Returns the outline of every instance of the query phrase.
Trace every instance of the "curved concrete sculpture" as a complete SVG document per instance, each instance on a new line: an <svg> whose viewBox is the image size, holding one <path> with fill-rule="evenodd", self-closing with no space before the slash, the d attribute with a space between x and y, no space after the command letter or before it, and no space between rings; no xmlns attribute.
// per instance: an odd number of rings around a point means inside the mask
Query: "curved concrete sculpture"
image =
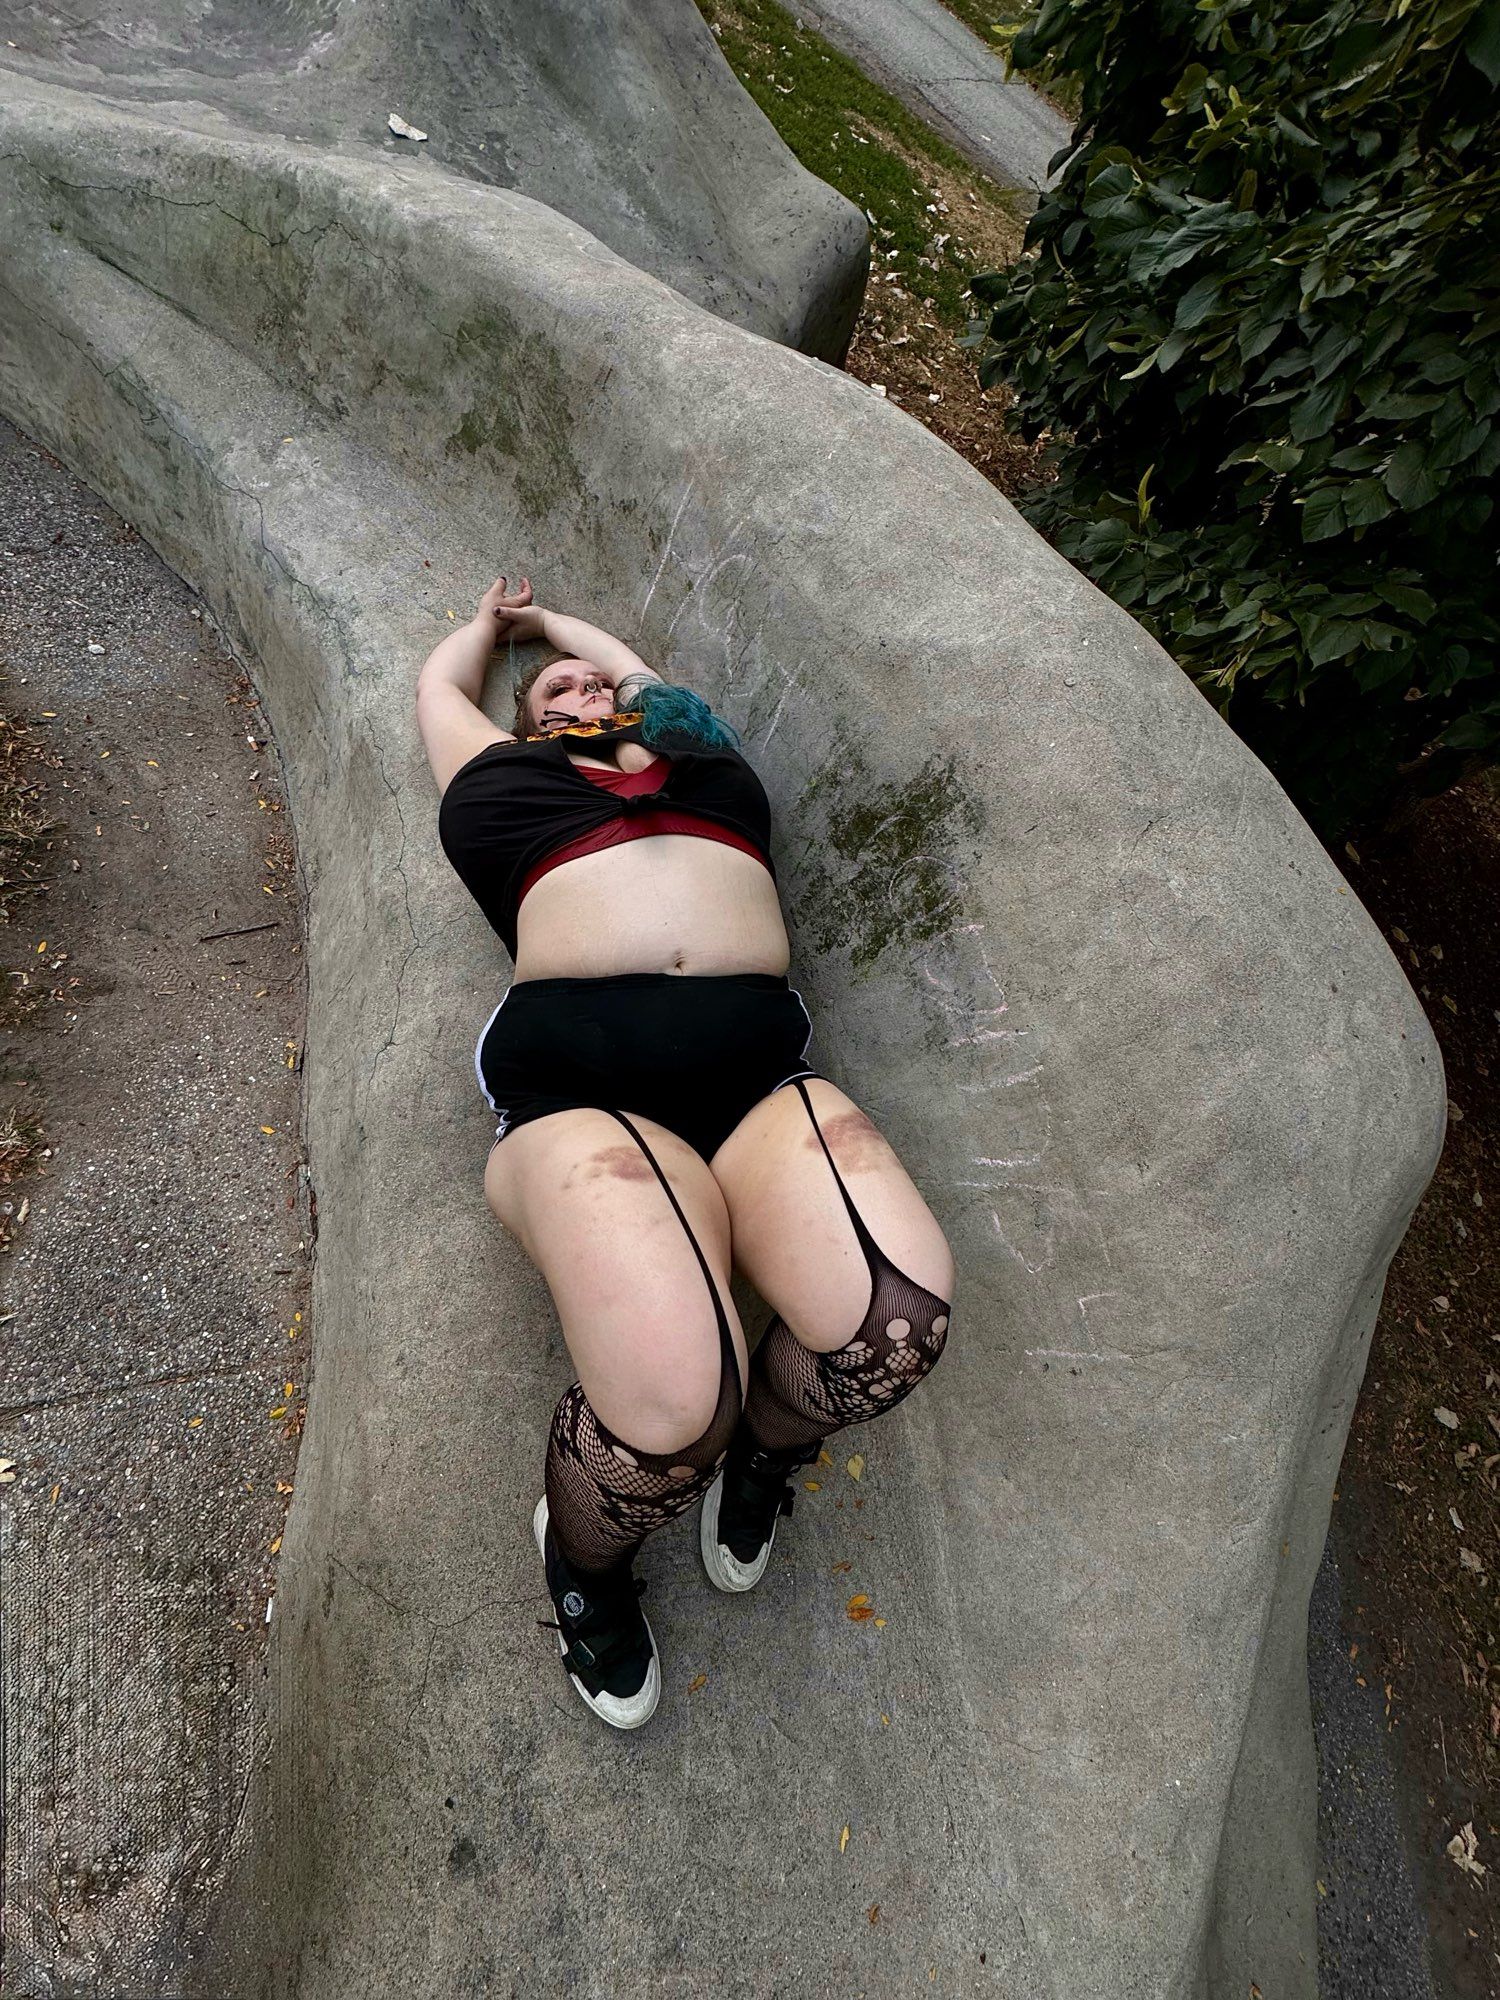
<svg viewBox="0 0 1500 2000"><path fill-rule="evenodd" d="M0 403L135 522L253 656L288 772L308 895L307 1143L320 1207L313 1388L271 1630L263 1735L202 1965L176 1982L201 2000L429 2000L429 1996L1000 1995L1313 2000L1314 1781L1304 1659L1307 1600L1386 1268L1441 1149L1446 1099L1434 1037L1382 937L1281 790L1166 656L939 440L836 370L708 314L532 199L387 160L191 128L34 82L15 82L1 113ZM501 568L625 636L733 719L779 810L780 867L819 1059L888 1132L948 1228L961 1271L954 1339L930 1389L857 1438L870 1470L805 1501L782 1570L749 1602L704 1587L688 1522L647 1550L668 1691L651 1729L623 1742L592 1722L558 1673L529 1522L547 1417L570 1372L543 1286L485 1210L479 1181L491 1131L470 1054L509 967L442 855L411 695L419 661ZM885 1628L845 1617L851 1588L873 1596Z"/></svg>
<svg viewBox="0 0 1500 2000"><path fill-rule="evenodd" d="M173 126L290 139L365 162L380 145L440 175L446 171L532 196L582 225L628 260L734 323L836 363L846 355L869 269L868 229L861 211L802 167L725 63L714 36L690 0L546 0L467 0L438 8L426 0L244 0L106 0L75 19L43 7L27 8L3 67L67 86L85 86ZM391 113L424 133L419 141L390 134Z"/></svg>

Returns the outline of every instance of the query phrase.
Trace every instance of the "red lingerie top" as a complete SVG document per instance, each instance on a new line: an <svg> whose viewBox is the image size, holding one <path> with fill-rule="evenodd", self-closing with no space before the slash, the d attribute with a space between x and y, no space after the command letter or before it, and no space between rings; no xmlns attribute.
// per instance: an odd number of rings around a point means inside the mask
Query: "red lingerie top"
<svg viewBox="0 0 1500 2000"><path fill-rule="evenodd" d="M750 841L733 830L688 813L665 807L612 820L550 852L526 874L521 885L518 904L546 873L567 861L642 837L665 834L681 834L702 837L735 847L763 864L765 859ZM615 795L632 797L659 791L670 770L669 760L659 755L639 773L574 765L587 777Z"/></svg>

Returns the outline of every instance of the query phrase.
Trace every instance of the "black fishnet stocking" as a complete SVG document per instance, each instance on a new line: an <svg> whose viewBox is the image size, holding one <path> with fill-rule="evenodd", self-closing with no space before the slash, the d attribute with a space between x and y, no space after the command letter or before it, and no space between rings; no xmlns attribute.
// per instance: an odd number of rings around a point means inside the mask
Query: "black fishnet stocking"
<svg viewBox="0 0 1500 2000"><path fill-rule="evenodd" d="M573 1569L597 1573L631 1561L646 1537L684 1512L710 1486L736 1426L742 1405L738 1369L731 1349L722 1374L719 1400L711 1425L697 1441L666 1454L652 1454L618 1438L596 1415L577 1381L558 1402L550 1430L546 1460L546 1489L551 1526L564 1556Z"/></svg>
<svg viewBox="0 0 1500 2000"><path fill-rule="evenodd" d="M937 1362L945 1345L951 1306L897 1269L876 1246L848 1195L817 1122L805 1084L796 1084L814 1124L870 1269L873 1293L866 1317L851 1341L831 1352L814 1352L802 1343L778 1314L751 1357L744 1416L745 1426L759 1447L778 1452L796 1452L851 1424L869 1420L901 1401Z"/></svg>

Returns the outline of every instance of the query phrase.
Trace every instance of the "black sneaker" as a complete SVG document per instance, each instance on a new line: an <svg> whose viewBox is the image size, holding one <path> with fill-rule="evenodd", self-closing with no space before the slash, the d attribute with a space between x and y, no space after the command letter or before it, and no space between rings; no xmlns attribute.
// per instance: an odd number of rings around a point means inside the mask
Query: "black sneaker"
<svg viewBox="0 0 1500 2000"><path fill-rule="evenodd" d="M757 1447L743 1423L731 1441L724 1466L703 1499L700 1515L700 1549L709 1580L722 1591L737 1592L751 1589L759 1582L766 1568L779 1519L792 1513L796 1493L787 1480L791 1472L816 1460L819 1450L818 1444L797 1451L773 1452Z"/></svg>
<svg viewBox="0 0 1500 2000"><path fill-rule="evenodd" d="M534 1511L532 1528L544 1561L548 1590L558 1615L555 1621L538 1620L540 1626L556 1630L564 1665L577 1692L594 1713L617 1729L634 1729L648 1720L659 1702L661 1683L659 1656L652 1631L637 1601L647 1584L627 1569L620 1581L601 1591L596 1581L578 1578L568 1567L550 1531L545 1493Z"/></svg>

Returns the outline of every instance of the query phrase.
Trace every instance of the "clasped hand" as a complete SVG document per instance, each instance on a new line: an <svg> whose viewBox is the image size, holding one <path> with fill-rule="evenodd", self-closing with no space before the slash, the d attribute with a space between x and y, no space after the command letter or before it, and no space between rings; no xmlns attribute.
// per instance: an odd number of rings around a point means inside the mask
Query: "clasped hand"
<svg viewBox="0 0 1500 2000"><path fill-rule="evenodd" d="M522 577L517 591L507 592L507 578L501 576L482 596L474 622L484 626L491 631L494 643L505 641L525 642L544 638L544 609L532 603L532 589L528 578Z"/></svg>

